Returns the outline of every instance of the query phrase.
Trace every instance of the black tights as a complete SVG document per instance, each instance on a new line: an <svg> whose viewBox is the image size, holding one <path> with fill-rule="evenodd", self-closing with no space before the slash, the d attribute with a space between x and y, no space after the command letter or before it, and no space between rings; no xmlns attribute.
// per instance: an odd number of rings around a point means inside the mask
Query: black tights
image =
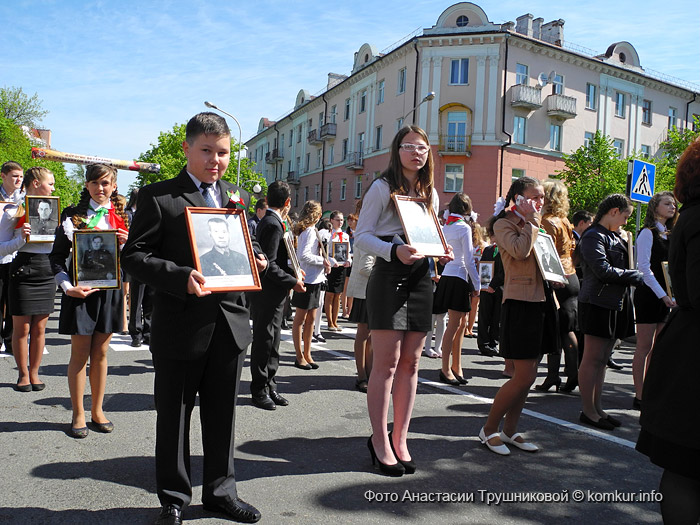
<svg viewBox="0 0 700 525"><path fill-rule="evenodd" d="M659 489L664 498L661 504L661 511L664 525L697 525L700 519L700 481L678 474L668 470L664 470L661 480Z"/></svg>

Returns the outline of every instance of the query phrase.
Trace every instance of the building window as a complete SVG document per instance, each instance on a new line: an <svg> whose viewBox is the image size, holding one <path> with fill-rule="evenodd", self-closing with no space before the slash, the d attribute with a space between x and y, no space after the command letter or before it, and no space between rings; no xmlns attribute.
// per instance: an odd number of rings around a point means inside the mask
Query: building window
<svg viewBox="0 0 700 525"><path fill-rule="evenodd" d="M289 136L289 147L292 147L293 141L293 129L290 129Z"/></svg>
<svg viewBox="0 0 700 525"><path fill-rule="evenodd" d="M468 25L469 21L468 17L463 15L461 15L457 18L456 23L457 27L464 27Z"/></svg>
<svg viewBox="0 0 700 525"><path fill-rule="evenodd" d="M364 150L365 134L366 133L362 132L358 134L358 145L356 151L363 154Z"/></svg>
<svg viewBox="0 0 700 525"><path fill-rule="evenodd" d="M624 141L621 139L614 139L613 142L613 147L615 150L618 157L619 158L623 158L624 145Z"/></svg>
<svg viewBox="0 0 700 525"><path fill-rule="evenodd" d="M360 96L359 113L363 113L366 109L367 90L366 89L361 92Z"/></svg>
<svg viewBox="0 0 700 525"><path fill-rule="evenodd" d="M310 153L306 153L305 162L305 172L309 172L310 168Z"/></svg>
<svg viewBox="0 0 700 525"><path fill-rule="evenodd" d="M594 134L590 132L585 132L584 135L584 148L588 149L589 148L594 137Z"/></svg>
<svg viewBox="0 0 700 525"><path fill-rule="evenodd" d="M290 159L288 162L288 166L287 171L290 172L292 171L292 162Z"/></svg>
<svg viewBox="0 0 700 525"><path fill-rule="evenodd" d="M397 131L399 131L404 125L404 120L403 118L399 118L398 120L397 118Z"/></svg>
<svg viewBox="0 0 700 525"><path fill-rule="evenodd" d="M529 66L517 63L516 66L516 84L528 85L529 81L528 71L528 67Z"/></svg>
<svg viewBox="0 0 700 525"><path fill-rule="evenodd" d="M518 116L514 116L513 142L520 144L526 144L526 117Z"/></svg>
<svg viewBox="0 0 700 525"><path fill-rule="evenodd" d="M336 123L337 113L337 105L333 105L331 108L330 121L332 123Z"/></svg>
<svg viewBox="0 0 700 525"><path fill-rule="evenodd" d="M524 169L514 168L512 170L512 180L513 180L524 177L526 173Z"/></svg>
<svg viewBox="0 0 700 525"><path fill-rule="evenodd" d="M446 151L461 152L466 152L467 140L467 126L467 111L454 111L448 112L447 125L447 137L444 145Z"/></svg>
<svg viewBox="0 0 700 525"><path fill-rule="evenodd" d="M552 84L552 94L557 95L563 95L564 84L564 80L563 75L555 74Z"/></svg>
<svg viewBox="0 0 700 525"><path fill-rule="evenodd" d="M329 148L329 154L327 162L327 165L332 165L334 162L334 144L331 144Z"/></svg>
<svg viewBox="0 0 700 525"><path fill-rule="evenodd" d="M314 193L315 195L313 200L320 201L321 185L319 184L315 184L314 189Z"/></svg>
<svg viewBox="0 0 700 525"><path fill-rule="evenodd" d="M309 188L310 187L306 186L304 188L304 202L307 202L309 199Z"/></svg>
<svg viewBox="0 0 700 525"><path fill-rule="evenodd" d="M299 143L301 142L302 132L302 124L299 124L297 127L297 140L296 138L297 143Z"/></svg>
<svg viewBox="0 0 700 525"><path fill-rule="evenodd" d="M450 84L468 84L469 59L463 58L465 59L459 59L451 60Z"/></svg>
<svg viewBox="0 0 700 525"><path fill-rule="evenodd" d="M377 104L380 104L384 102L385 82L385 80L381 80L378 84L377 97Z"/></svg>
<svg viewBox="0 0 700 525"><path fill-rule="evenodd" d="M671 130L676 127L677 127L677 109L673 107L669 107L668 114L668 129Z"/></svg>
<svg viewBox="0 0 700 525"><path fill-rule="evenodd" d="M348 151L348 139L343 139L342 146L342 155L341 160L344 161L347 159Z"/></svg>
<svg viewBox="0 0 700 525"><path fill-rule="evenodd" d="M378 151L382 149L382 126L377 126L375 130L375 150Z"/></svg>
<svg viewBox="0 0 700 525"><path fill-rule="evenodd" d="M595 110L597 106L597 87L593 84L587 83L586 88L586 102L585 109Z"/></svg>
<svg viewBox="0 0 700 525"><path fill-rule="evenodd" d="M406 68L402 68L398 73L398 75L397 94L401 94L405 92L406 88Z"/></svg>
<svg viewBox="0 0 700 525"><path fill-rule="evenodd" d="M295 189L294 194L294 207L298 207L299 205L299 190L297 189Z"/></svg>
<svg viewBox="0 0 700 525"><path fill-rule="evenodd" d="M555 151L561 151L561 141L562 127L561 125L551 124L550 127L550 148Z"/></svg>
<svg viewBox="0 0 700 525"><path fill-rule="evenodd" d="M464 169L464 165L457 165L447 164L445 167L445 183L444 192L461 192L463 187Z"/></svg>
<svg viewBox="0 0 700 525"><path fill-rule="evenodd" d="M332 181L328 181L327 186L327 198L326 202L331 202L332 200Z"/></svg>
<svg viewBox="0 0 700 525"><path fill-rule="evenodd" d="M316 166L317 168L321 168L322 166L322 149L318 148L320 149L317 149L317 161Z"/></svg>
<svg viewBox="0 0 700 525"><path fill-rule="evenodd" d="M296 168L297 175L298 177L301 172L301 159L300 157L296 157Z"/></svg>
<svg viewBox="0 0 700 525"><path fill-rule="evenodd" d="M282 150L283 152L284 146L284 140L285 136L282 132L280 135L280 150Z"/></svg>
<svg viewBox="0 0 700 525"><path fill-rule="evenodd" d="M309 130L313 129L313 122L311 118L309 118L307 124L307 130ZM321 119L319 119L319 124L321 121Z"/></svg>
<svg viewBox="0 0 700 525"><path fill-rule="evenodd" d="M362 194L362 175L357 175L355 178L355 198L357 199L361 198Z"/></svg>
<svg viewBox="0 0 700 525"><path fill-rule="evenodd" d="M651 125L652 121L652 101L644 99L642 106L642 123L647 125Z"/></svg>
<svg viewBox="0 0 700 525"><path fill-rule="evenodd" d="M344 113L344 120L348 120L350 116L350 107L351 103L350 98L349 98L345 100Z"/></svg>
<svg viewBox="0 0 700 525"><path fill-rule="evenodd" d="M648 145L643 145L645 144L641 145L641 153L643 158L648 159L651 157L651 147Z"/></svg>
<svg viewBox="0 0 700 525"><path fill-rule="evenodd" d="M342 201L346 200L347 179L343 179L341 180L340 193L340 200Z"/></svg>
<svg viewBox="0 0 700 525"><path fill-rule="evenodd" d="M615 116L625 118L626 96L625 94L620 92L616 92L615 111Z"/></svg>

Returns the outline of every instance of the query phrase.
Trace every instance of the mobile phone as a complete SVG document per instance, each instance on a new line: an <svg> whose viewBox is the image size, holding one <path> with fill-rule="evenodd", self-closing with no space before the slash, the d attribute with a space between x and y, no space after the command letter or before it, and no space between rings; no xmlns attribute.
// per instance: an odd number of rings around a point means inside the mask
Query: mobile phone
<svg viewBox="0 0 700 525"><path fill-rule="evenodd" d="M520 206L522 203L526 201L525 197L522 195L518 195L516 199L516 206Z"/></svg>

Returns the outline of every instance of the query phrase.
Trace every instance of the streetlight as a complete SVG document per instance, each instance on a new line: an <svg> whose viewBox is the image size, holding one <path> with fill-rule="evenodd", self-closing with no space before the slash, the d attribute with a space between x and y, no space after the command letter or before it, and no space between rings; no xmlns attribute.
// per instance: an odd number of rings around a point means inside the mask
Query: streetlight
<svg viewBox="0 0 700 525"><path fill-rule="evenodd" d="M219 111L230 117L235 121L239 128L239 139L238 154L237 177L237 185L240 186L240 167L241 159L240 159L242 143L242 133L241 126L237 119L231 114L221 109L215 105L207 101L204 102L206 107L218 110ZM433 95L434 98L434 92Z"/></svg>
<svg viewBox="0 0 700 525"><path fill-rule="evenodd" d="M430 101L432 101L435 97L436 96L435 92L431 91L414 107L402 118L402 122L404 120L421 105L425 102Z"/></svg>

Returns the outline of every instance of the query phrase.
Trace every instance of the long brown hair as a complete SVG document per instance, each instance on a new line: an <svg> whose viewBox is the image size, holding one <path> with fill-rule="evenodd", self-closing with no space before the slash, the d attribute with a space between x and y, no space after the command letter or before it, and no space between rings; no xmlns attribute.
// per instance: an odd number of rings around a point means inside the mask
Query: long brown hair
<svg viewBox="0 0 700 525"><path fill-rule="evenodd" d="M392 141L390 148L390 159L388 168L381 174L380 178L385 180L389 185L391 195L409 195L411 190L408 180L404 176L399 153L402 140L410 133L418 133L430 149L430 144L427 135L423 129L414 125L409 125L400 129ZM427 159L425 165L419 170L415 188L416 194L420 197L429 199L432 195L434 182L433 175L433 170L434 164L432 150L429 149Z"/></svg>
<svg viewBox="0 0 700 525"><path fill-rule="evenodd" d="M493 226L496 221L504 217L510 203L515 201L517 195L522 195L527 189L543 185L541 181L527 176L523 176L513 181L505 198L505 208L498 214L493 216L490 220L489 228L493 231Z"/></svg>
<svg viewBox="0 0 700 525"><path fill-rule="evenodd" d="M23 186L26 190L35 179L41 183L45 181L48 176L53 174L48 168L39 166L28 168L24 174L23 182ZM18 218L25 215L25 207L20 203L14 218Z"/></svg>
<svg viewBox="0 0 700 525"><path fill-rule="evenodd" d="M89 207L89 203L91 196L86 186L81 193L79 201L75 208L75 213L71 219L76 229L87 229L87 214ZM117 175L116 168L103 164L92 164L87 166L85 176L87 182L95 181L106 175L110 175L113 181L116 185ZM115 213L123 219L127 229L130 223L124 209L124 202L119 199L119 195L116 186L110 198Z"/></svg>
<svg viewBox="0 0 700 525"><path fill-rule="evenodd" d="M648 202L645 220L642 228L649 228L654 234L657 230L656 221L657 223L656 211L663 197L669 197L673 200L675 207L675 213L673 217L668 219L665 225L667 230L671 230L677 221L679 214L679 206L672 191L665 191L654 194Z"/></svg>
<svg viewBox="0 0 700 525"><path fill-rule="evenodd" d="M299 235L309 227L317 223L322 214L322 208L320 203L314 200L308 200L303 207L299 219L295 225L294 230L295 235Z"/></svg>

